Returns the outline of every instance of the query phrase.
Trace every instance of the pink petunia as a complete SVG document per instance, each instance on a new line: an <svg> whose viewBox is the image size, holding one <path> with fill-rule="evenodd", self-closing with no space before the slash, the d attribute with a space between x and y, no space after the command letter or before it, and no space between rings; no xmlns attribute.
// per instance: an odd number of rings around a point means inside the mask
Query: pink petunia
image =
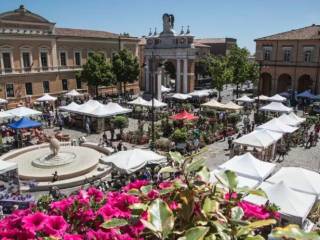
<svg viewBox="0 0 320 240"><path fill-rule="evenodd" d="M65 234L63 238L65 240L83 240L84 239L81 235L77 234Z"/></svg>
<svg viewBox="0 0 320 240"><path fill-rule="evenodd" d="M95 188L92 187L88 189L87 192L90 198L93 198L96 202L100 202L104 197L104 196L103 192Z"/></svg>
<svg viewBox="0 0 320 240"><path fill-rule="evenodd" d="M62 236L67 229L68 227L68 225L64 218L61 216L50 216L47 220L47 221L43 229L46 234L54 236L58 236L58 237Z"/></svg>
<svg viewBox="0 0 320 240"><path fill-rule="evenodd" d="M159 188L162 189L170 188L172 186L172 182L166 181L164 181L159 184Z"/></svg>
<svg viewBox="0 0 320 240"><path fill-rule="evenodd" d="M154 200L156 198L160 195L158 191L151 189L153 190L149 191L147 195L150 200Z"/></svg>
<svg viewBox="0 0 320 240"><path fill-rule="evenodd" d="M176 210L180 208L180 206L176 201L172 201L169 205L169 208L172 210Z"/></svg>
<svg viewBox="0 0 320 240"><path fill-rule="evenodd" d="M47 222L48 220L48 216L40 212L36 212L36 213L25 216L22 220L23 225L25 229L33 233L35 233L42 230L44 226Z"/></svg>
<svg viewBox="0 0 320 240"><path fill-rule="evenodd" d="M128 191L132 189L140 189L141 187L149 184L149 181L147 180L137 180L133 182L128 184L127 186L123 187L124 192L125 191Z"/></svg>
<svg viewBox="0 0 320 240"><path fill-rule="evenodd" d="M74 202L74 200L70 197L59 201L53 202L50 204L50 208L55 212L59 212L66 213L66 212L69 208Z"/></svg>
<svg viewBox="0 0 320 240"><path fill-rule="evenodd" d="M270 213L262 206L258 206L245 201L243 201L238 203L238 206L242 208L244 212L246 218L253 218L263 220L263 219L267 219L271 217Z"/></svg>
<svg viewBox="0 0 320 240"><path fill-rule="evenodd" d="M224 197L224 199L228 201L232 199L237 199L238 195L236 192L232 192L234 193L229 194L231 193L226 193Z"/></svg>

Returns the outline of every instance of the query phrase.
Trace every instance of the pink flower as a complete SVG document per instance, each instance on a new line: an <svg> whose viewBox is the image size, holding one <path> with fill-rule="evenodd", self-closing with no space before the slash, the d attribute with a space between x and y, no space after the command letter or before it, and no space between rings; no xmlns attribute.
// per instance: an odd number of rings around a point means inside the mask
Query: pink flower
<svg viewBox="0 0 320 240"><path fill-rule="evenodd" d="M23 223L25 229L29 230L30 232L35 233L42 230L44 226L48 219L48 216L40 212L36 212L36 213L26 216L22 219L22 223Z"/></svg>
<svg viewBox="0 0 320 240"><path fill-rule="evenodd" d="M224 197L224 199L228 201L232 199L237 199L238 195L236 192L232 192L234 193L229 194L231 193L226 193Z"/></svg>
<svg viewBox="0 0 320 240"><path fill-rule="evenodd" d="M83 240L83 237L81 235L77 234L68 234L64 235L63 239L66 240Z"/></svg>
<svg viewBox="0 0 320 240"><path fill-rule="evenodd" d="M245 216L245 218L253 218L263 220L263 219L267 219L271 217L270 213L262 206L258 206L245 201L243 201L238 203L238 206L242 208L244 212Z"/></svg>
<svg viewBox="0 0 320 240"><path fill-rule="evenodd" d="M164 181L159 184L159 188L162 189L170 188L172 186L172 182L166 181Z"/></svg>
<svg viewBox="0 0 320 240"><path fill-rule="evenodd" d="M128 184L127 186L123 187L124 192L125 191L129 191L131 189L140 189L141 187L149 184L149 181L147 180L137 180L133 182Z"/></svg>
<svg viewBox="0 0 320 240"><path fill-rule="evenodd" d="M170 209L172 210L176 210L180 208L180 206L177 202L173 201L169 204Z"/></svg>
<svg viewBox="0 0 320 240"><path fill-rule="evenodd" d="M89 196L90 197L94 199L95 201L99 202L103 199L104 195L102 192L103 191L97 190L99 189L93 188L92 187L88 189L87 192Z"/></svg>
<svg viewBox="0 0 320 240"><path fill-rule="evenodd" d="M47 221L47 222L44 227L44 232L49 235L58 236L62 236L66 230L68 226L67 222L65 220L62 216L50 216Z"/></svg>
<svg viewBox="0 0 320 240"><path fill-rule="evenodd" d="M73 203L75 201L70 197L59 201L53 202L50 204L50 208L55 212L59 212L66 213L66 212Z"/></svg>
<svg viewBox="0 0 320 240"><path fill-rule="evenodd" d="M149 193L148 191L147 197L148 195L148 198L152 200L158 197L159 196L159 192L155 190L152 189Z"/></svg>

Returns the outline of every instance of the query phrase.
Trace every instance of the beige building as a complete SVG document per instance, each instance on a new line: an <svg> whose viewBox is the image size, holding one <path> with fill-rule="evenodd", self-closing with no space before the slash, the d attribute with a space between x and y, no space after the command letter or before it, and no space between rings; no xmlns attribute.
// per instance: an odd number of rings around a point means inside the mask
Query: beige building
<svg viewBox="0 0 320 240"><path fill-rule="evenodd" d="M318 94L320 91L319 78L320 39L320 25L312 25L306 27L256 39L256 60L260 63L261 69L261 77L259 85L260 92L266 95L269 95L286 91L291 90L299 92L310 89L312 92Z"/></svg>
<svg viewBox="0 0 320 240"><path fill-rule="evenodd" d="M29 11L24 6L20 6L18 9L0 14L0 98L6 98L9 102L9 107L15 107L17 103L21 103L29 102L45 93L49 93L53 95L58 95L67 91L74 89L84 92L88 90L86 84L77 80L75 76L76 72L81 70L81 66L86 62L91 53L98 52L104 54L106 58L111 58L113 53L122 48L127 48L138 56L138 39L133 37L129 37L103 31L63 28L56 27L55 23L49 21L43 17ZM138 84L131 84L128 89L138 90ZM112 90L110 88L101 87L101 92Z"/></svg>

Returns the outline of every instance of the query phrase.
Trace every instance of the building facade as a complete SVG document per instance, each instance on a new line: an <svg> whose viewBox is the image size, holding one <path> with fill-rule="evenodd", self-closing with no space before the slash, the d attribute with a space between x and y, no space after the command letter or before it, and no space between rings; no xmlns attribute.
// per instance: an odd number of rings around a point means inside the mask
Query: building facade
<svg viewBox="0 0 320 240"><path fill-rule="evenodd" d="M320 53L320 25L312 25L306 27L256 39L256 60L260 63L261 75L259 83L259 89L261 94L270 95L287 91L294 91L301 92L306 90L310 90L317 95L320 91L319 80L319 73L320 67L319 63Z"/></svg>
<svg viewBox="0 0 320 240"><path fill-rule="evenodd" d="M232 47L237 45L237 40L234 38L205 38L201 39L195 39L195 43L198 44L202 44L210 47L211 48L209 50L210 54L220 56L226 56L229 52Z"/></svg>
<svg viewBox="0 0 320 240"><path fill-rule="evenodd" d="M58 95L67 91L74 89L84 92L88 91L86 84L76 79L76 74L86 62L88 58L91 54L99 52L107 58L111 58L113 54L123 48L131 50L134 54L138 55L138 44L139 40L137 38L124 36L108 32L79 29L61 28L56 27L55 23L49 21L43 17L27 10L24 6L20 6L18 9L0 14L0 98L6 98L9 102L9 107L14 107L19 103L28 103L41 96L45 93L49 93L53 95ZM131 87L136 89L139 85L134 83ZM107 91L109 88L102 87L100 91Z"/></svg>

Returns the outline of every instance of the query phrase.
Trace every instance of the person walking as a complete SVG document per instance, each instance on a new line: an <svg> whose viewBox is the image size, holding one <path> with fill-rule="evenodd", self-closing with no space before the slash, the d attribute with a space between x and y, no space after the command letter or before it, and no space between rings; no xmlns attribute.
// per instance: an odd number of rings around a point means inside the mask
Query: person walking
<svg viewBox="0 0 320 240"><path fill-rule="evenodd" d="M313 146L314 138L313 132L311 132L309 136L309 138L306 144L305 148L311 148Z"/></svg>

